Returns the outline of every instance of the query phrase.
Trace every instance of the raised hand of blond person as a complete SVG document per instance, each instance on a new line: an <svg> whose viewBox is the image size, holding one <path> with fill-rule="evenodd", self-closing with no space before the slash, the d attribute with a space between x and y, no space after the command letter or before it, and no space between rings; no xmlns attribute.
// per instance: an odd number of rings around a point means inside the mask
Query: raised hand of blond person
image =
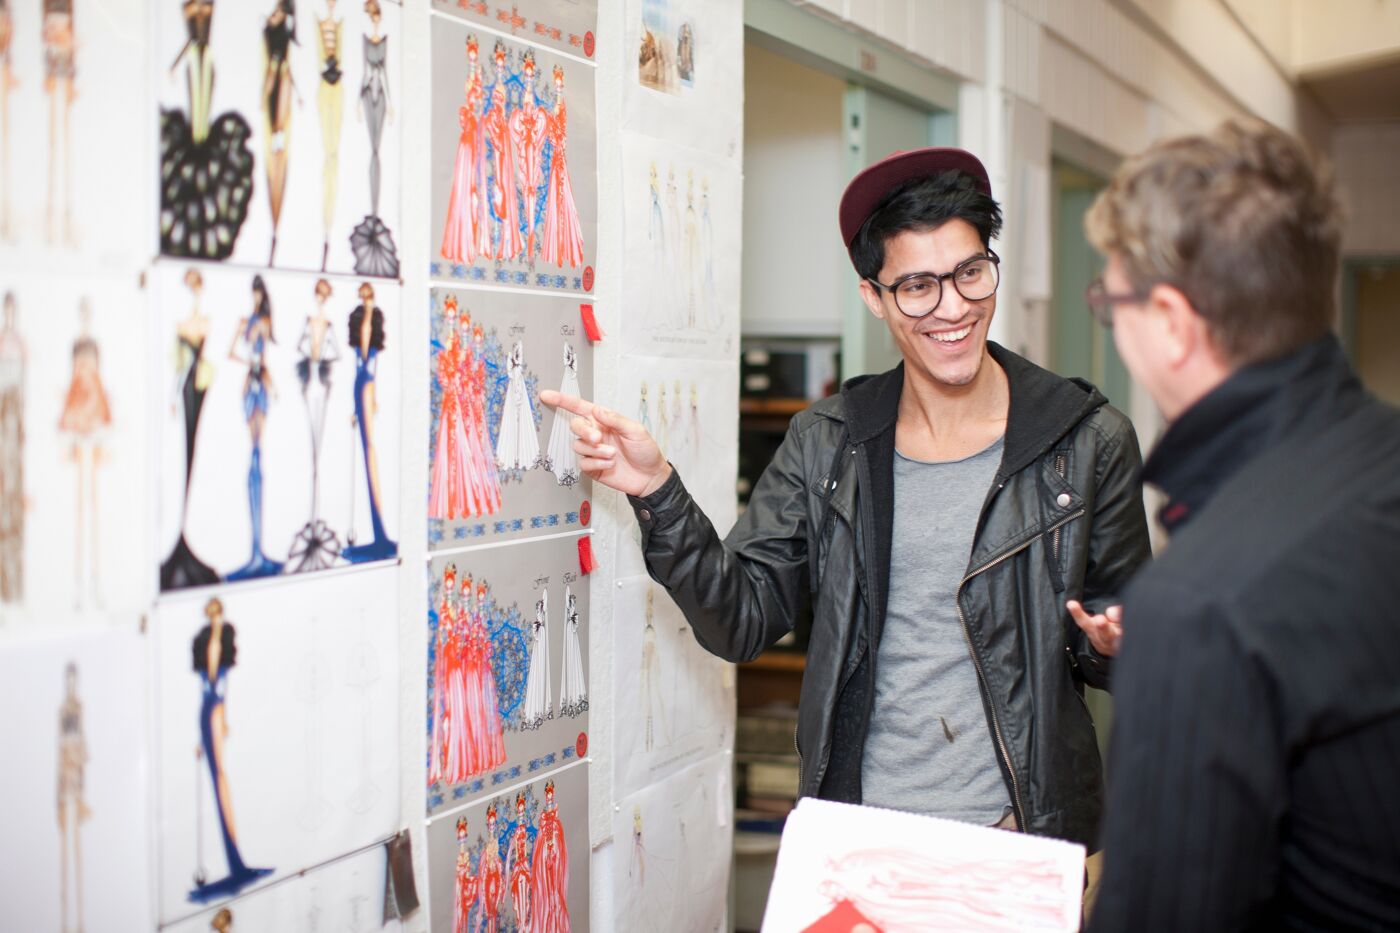
<svg viewBox="0 0 1400 933"><path fill-rule="evenodd" d="M554 390L541 390L538 397L547 405L574 414L570 427L576 438L572 446L578 455L580 469L591 478L609 487L634 496L645 496L659 488L671 475L671 467L655 441L643 425L616 412L575 396L563 394Z"/></svg>

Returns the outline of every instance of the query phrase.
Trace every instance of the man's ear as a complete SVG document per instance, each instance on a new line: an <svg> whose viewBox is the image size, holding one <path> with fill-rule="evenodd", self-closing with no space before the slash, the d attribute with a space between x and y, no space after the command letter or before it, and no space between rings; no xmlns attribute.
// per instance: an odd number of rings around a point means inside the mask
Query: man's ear
<svg viewBox="0 0 1400 933"><path fill-rule="evenodd" d="M867 307L874 316L880 319L885 319L885 310L881 301L879 292L869 280L862 279L859 284L860 292L863 300Z"/></svg>
<svg viewBox="0 0 1400 933"><path fill-rule="evenodd" d="M1179 370L1193 361L1198 354L1213 352L1205 319L1196 311L1189 298L1177 288L1168 284L1157 284L1150 290L1148 306L1158 328L1162 359L1172 370Z"/></svg>

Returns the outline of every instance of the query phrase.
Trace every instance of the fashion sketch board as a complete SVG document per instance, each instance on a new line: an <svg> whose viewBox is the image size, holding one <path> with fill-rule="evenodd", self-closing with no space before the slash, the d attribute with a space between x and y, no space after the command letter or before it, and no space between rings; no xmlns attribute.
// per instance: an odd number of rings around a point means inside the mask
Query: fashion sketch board
<svg viewBox="0 0 1400 933"><path fill-rule="evenodd" d="M595 66L512 39L506 39L453 17L435 16L430 19L432 59L430 249L430 275L436 280L579 292L592 291L596 272L597 200Z"/></svg>
<svg viewBox="0 0 1400 933"><path fill-rule="evenodd" d="M222 910L228 912L228 933L258 933L262 931L301 931L305 933L377 933L381 930L398 931L403 925L395 919L383 924L386 859L384 846L376 847L310 871L302 876L247 895L229 904L210 907L194 916L165 928L169 933L207 933L218 928L212 925Z"/></svg>
<svg viewBox="0 0 1400 933"><path fill-rule="evenodd" d="M743 20L740 0L625 0L623 129L629 132L672 141L707 151L737 164L742 157L743 95Z"/></svg>
<svg viewBox="0 0 1400 933"><path fill-rule="evenodd" d="M590 929L590 858L588 816L588 766L583 762L496 792L468 806L444 813L431 821L427 831L430 921L433 933L464 933L483 929L509 933L545 931L584 933Z"/></svg>
<svg viewBox="0 0 1400 933"><path fill-rule="evenodd" d="M425 698L428 757L426 763L427 809L430 816L588 755L589 580L580 572L579 545L591 536L570 536L437 556L428 565L428 650Z"/></svg>
<svg viewBox="0 0 1400 933"><path fill-rule="evenodd" d="M578 468L568 425L571 417L544 406L537 395L541 389L562 389L591 398L593 353L581 323L579 302L575 299L494 291L436 288L431 291L429 362L430 395L429 468L424 490L428 513L429 548L434 550L582 529L590 524L590 483Z"/></svg>
<svg viewBox="0 0 1400 933"><path fill-rule="evenodd" d="M433 7L440 12L484 26L518 40L528 40L541 46L591 60L596 51L597 0L526 0L507 4L494 0L433 0Z"/></svg>
<svg viewBox="0 0 1400 933"><path fill-rule="evenodd" d="M153 592L141 556L149 547L149 515L134 492L149 482L150 458L144 388L148 366L143 337L147 316L136 276L69 275L60 277L0 272L0 623L25 619L48 626L69 619L97 619L105 612L137 612Z"/></svg>
<svg viewBox="0 0 1400 933"><path fill-rule="evenodd" d="M702 152L629 134L623 140L624 264L625 282L621 324L624 350L656 356L717 359L733 359L738 353L740 276L738 241L724 234L741 228L742 176L736 164Z"/></svg>
<svg viewBox="0 0 1400 933"><path fill-rule="evenodd" d="M135 634L135 618L122 630L83 630L70 635L8 641L0 656L0 708L12 711L6 730L6 766L0 770L0 792L6 802L4 832L0 834L0 912L7 930L83 929L95 933L153 927L148 910L148 807L146 721L147 672L144 640Z"/></svg>
<svg viewBox="0 0 1400 933"><path fill-rule="evenodd" d="M614 719L615 767L614 778L619 795L630 793L661 780L692 763L732 747L734 731L735 703L733 666L706 651L697 641L693 629L663 588L646 577L633 577L620 581L616 593L613 632L616 703Z"/></svg>
<svg viewBox="0 0 1400 933"><path fill-rule="evenodd" d="M620 412L645 424L721 538L731 529L737 515L737 449L739 377L737 361L702 361L633 357L618 378ZM617 578L646 573L640 548L641 532L627 505L627 513L617 534Z"/></svg>
<svg viewBox="0 0 1400 933"><path fill-rule="evenodd" d="M157 798L160 802L159 885L160 920L166 924L385 838L398 827L399 769L397 567L384 567L356 574L329 572L292 584L285 580L171 595L159 602L155 616L158 756Z"/></svg>
<svg viewBox="0 0 1400 933"><path fill-rule="evenodd" d="M398 284L381 280L287 272L259 272L206 263L161 262L154 275L160 369L155 386L160 445L159 530L156 546L160 584L165 591L368 564L397 556L399 425L403 325Z"/></svg>
<svg viewBox="0 0 1400 933"><path fill-rule="evenodd" d="M968 931L1017 930L1073 931L1080 928L1084 872L1084 847L1057 840L889 810L804 798L786 820L762 929L776 933L798 933L825 919L842 919L841 930L863 923L889 931L940 929Z"/></svg>
<svg viewBox="0 0 1400 933"><path fill-rule="evenodd" d="M153 4L157 39L150 78L160 110L145 125L159 127L150 151L159 168L155 195L160 254L179 259L220 259L239 265L336 272L371 277L398 278L401 257L401 102L404 53L401 5L383 0L368 10L362 0L337 0L332 11L325 0L284 5L278 0L245 0L239 3Z"/></svg>
<svg viewBox="0 0 1400 933"><path fill-rule="evenodd" d="M726 928L728 878L732 849L732 755L720 752L620 800L613 816L613 881L618 933L644 933L655 930L687 931L691 933L719 933Z"/></svg>
<svg viewBox="0 0 1400 933"><path fill-rule="evenodd" d="M73 0L65 3L6 3L0 15L0 34L9 33L5 48L0 50L0 266L63 273L78 270L114 272L132 268L150 256L146 219L151 176L142 137L148 118L148 98L134 91L147 83L145 4L113 0Z"/></svg>

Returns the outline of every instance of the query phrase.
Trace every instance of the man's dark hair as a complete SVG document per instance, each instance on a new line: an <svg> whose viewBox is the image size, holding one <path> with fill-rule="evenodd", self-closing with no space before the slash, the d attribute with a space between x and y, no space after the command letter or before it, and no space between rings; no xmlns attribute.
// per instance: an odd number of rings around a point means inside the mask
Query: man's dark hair
<svg viewBox="0 0 1400 933"><path fill-rule="evenodd" d="M880 203L864 222L853 239L850 251L858 275L864 279L876 279L884 265L886 240L906 231L926 231L936 229L951 219L961 219L977 229L985 248L999 234L1002 221L1001 209L993 198L979 190L972 176L964 172L952 170L933 175L910 180L894 188Z"/></svg>

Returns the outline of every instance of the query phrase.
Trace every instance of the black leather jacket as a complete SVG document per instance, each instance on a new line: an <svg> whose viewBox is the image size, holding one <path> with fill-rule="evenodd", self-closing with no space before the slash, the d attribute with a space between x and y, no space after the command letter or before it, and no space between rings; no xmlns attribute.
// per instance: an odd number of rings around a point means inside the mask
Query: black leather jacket
<svg viewBox="0 0 1400 933"><path fill-rule="evenodd" d="M994 344L989 351L1009 376L1010 400L1003 459L983 507L958 605L1005 780L1021 828L1095 847L1102 802L1102 770L1092 721L1082 698L1082 685L1107 686L1109 667L1062 607L1068 598L1101 612L1150 553L1139 479L1140 453L1132 424L1090 385L1055 375ZM802 794L852 802L861 801L861 761L874 695L876 653L886 608L894 508L893 475L895 424L904 375L902 366L880 375L860 378L793 418L786 438L725 542L720 539L675 475L651 496L631 500L641 527L648 571L677 601L705 649L732 661L751 660L793 627L801 613L813 613L796 737Z"/></svg>

